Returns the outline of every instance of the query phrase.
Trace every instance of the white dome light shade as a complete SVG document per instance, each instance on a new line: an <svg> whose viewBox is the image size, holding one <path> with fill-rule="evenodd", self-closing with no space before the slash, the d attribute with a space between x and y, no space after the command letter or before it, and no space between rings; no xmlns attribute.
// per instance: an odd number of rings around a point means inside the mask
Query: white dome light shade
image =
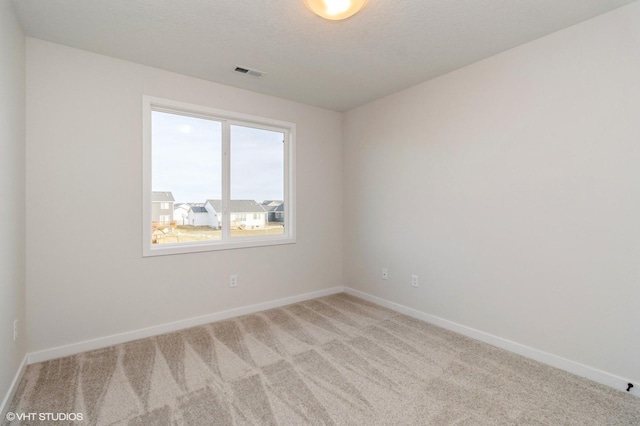
<svg viewBox="0 0 640 426"><path fill-rule="evenodd" d="M314 13L323 18L330 20L342 20L352 16L358 12L367 4L368 0L304 0L305 5Z"/></svg>

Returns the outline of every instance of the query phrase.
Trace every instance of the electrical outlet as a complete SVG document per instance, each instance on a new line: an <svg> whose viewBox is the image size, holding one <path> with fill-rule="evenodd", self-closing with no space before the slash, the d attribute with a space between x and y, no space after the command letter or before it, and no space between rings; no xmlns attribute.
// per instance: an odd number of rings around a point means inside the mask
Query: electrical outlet
<svg viewBox="0 0 640 426"><path fill-rule="evenodd" d="M382 271L382 278L383 280L387 280L388 278L388 270L387 268L383 268Z"/></svg>
<svg viewBox="0 0 640 426"><path fill-rule="evenodd" d="M412 275L411 286L417 288L418 286L418 276L416 275Z"/></svg>
<svg viewBox="0 0 640 426"><path fill-rule="evenodd" d="M233 288L236 287L237 287L237 275L232 275L230 276L230 280L229 287Z"/></svg>
<svg viewBox="0 0 640 426"><path fill-rule="evenodd" d="M14 342L17 340L18 334L18 321L16 318L13 323L13 340Z"/></svg>

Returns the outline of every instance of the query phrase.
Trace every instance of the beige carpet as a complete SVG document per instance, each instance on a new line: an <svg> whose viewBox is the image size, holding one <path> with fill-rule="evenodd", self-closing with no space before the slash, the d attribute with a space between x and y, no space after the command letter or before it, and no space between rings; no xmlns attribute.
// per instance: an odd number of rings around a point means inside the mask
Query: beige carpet
<svg viewBox="0 0 640 426"><path fill-rule="evenodd" d="M20 413L83 413L84 424L177 425L303 425L307 424L350 425L640 425L640 399L377 306L344 294L340 294L216 323L29 366L9 410Z"/></svg>

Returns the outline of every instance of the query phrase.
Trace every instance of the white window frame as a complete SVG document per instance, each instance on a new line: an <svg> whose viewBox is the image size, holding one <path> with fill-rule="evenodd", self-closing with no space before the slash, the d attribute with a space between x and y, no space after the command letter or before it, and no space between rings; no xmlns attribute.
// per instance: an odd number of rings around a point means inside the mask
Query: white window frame
<svg viewBox="0 0 640 426"><path fill-rule="evenodd" d="M295 143L296 127L294 123L212 108L149 96L143 96L143 167L142 219L143 257L201 252L289 244L296 243L295 231L296 227L295 205ZM151 207L152 179L152 111L158 111L214 120L222 123L222 208L223 225L222 240L172 244L152 244ZM230 213L228 207L230 199L230 125L237 125L281 132L285 134L284 149L284 184L285 218L284 235L252 236L230 238Z"/></svg>

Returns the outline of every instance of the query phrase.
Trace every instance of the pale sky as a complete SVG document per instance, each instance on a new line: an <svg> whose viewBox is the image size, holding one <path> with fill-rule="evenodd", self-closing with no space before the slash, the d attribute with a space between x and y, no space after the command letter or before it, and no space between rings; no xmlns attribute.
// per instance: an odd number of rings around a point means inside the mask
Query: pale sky
<svg viewBox="0 0 640 426"><path fill-rule="evenodd" d="M221 122L154 111L152 117L152 191L172 191L176 202L186 202L203 203L208 199L221 199ZM249 199L259 201L284 199L284 146L282 133L231 125L231 199Z"/></svg>

